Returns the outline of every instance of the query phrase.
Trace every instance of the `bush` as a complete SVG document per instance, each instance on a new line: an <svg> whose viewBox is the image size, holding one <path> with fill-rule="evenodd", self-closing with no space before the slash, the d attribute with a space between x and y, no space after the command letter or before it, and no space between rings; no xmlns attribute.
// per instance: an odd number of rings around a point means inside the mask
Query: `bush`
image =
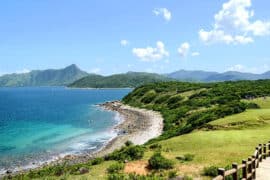
<svg viewBox="0 0 270 180"><path fill-rule="evenodd" d="M255 103L248 103L247 105L247 109L259 109L261 107Z"/></svg>
<svg viewBox="0 0 270 180"><path fill-rule="evenodd" d="M125 142L126 147L127 146L131 146L134 145L133 142L128 140L128 141Z"/></svg>
<svg viewBox="0 0 270 180"><path fill-rule="evenodd" d="M150 103L156 98L157 94L155 92L151 91L147 93L146 93L144 97L143 97L141 101L147 104Z"/></svg>
<svg viewBox="0 0 270 180"><path fill-rule="evenodd" d="M160 144L156 143L149 146L150 149L156 149L161 150L162 148L162 146Z"/></svg>
<svg viewBox="0 0 270 180"><path fill-rule="evenodd" d="M177 176L177 172L175 171L169 171L168 176L168 178L172 179L170 178L175 178Z"/></svg>
<svg viewBox="0 0 270 180"><path fill-rule="evenodd" d="M153 153L155 154L148 160L150 168L153 169L171 169L173 166L173 162L170 160L169 160L162 156L160 152L155 152L157 153Z"/></svg>
<svg viewBox="0 0 270 180"><path fill-rule="evenodd" d="M130 146L126 146L121 148L120 150L116 150L112 153L107 156L106 159L109 160L115 160L119 161L130 160L137 160L142 158L144 154L144 147L136 145L137 146L131 145Z"/></svg>
<svg viewBox="0 0 270 180"><path fill-rule="evenodd" d="M107 172L110 173L117 173L122 170L124 169L124 164L122 163L115 163L111 165L107 168Z"/></svg>
<svg viewBox="0 0 270 180"><path fill-rule="evenodd" d="M91 165L96 165L100 164L105 160L102 158L96 158L92 160L91 161Z"/></svg>
<svg viewBox="0 0 270 180"><path fill-rule="evenodd" d="M205 167L203 170L203 175L207 176L214 177L218 175L218 167L214 166L208 166L210 167Z"/></svg>

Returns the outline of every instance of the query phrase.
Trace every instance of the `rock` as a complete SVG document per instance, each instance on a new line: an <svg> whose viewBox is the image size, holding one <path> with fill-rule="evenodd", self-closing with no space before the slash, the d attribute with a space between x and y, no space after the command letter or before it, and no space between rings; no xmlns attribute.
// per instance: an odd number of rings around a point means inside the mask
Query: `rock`
<svg viewBox="0 0 270 180"><path fill-rule="evenodd" d="M129 161L128 160L124 160L124 163L128 163Z"/></svg>
<svg viewBox="0 0 270 180"><path fill-rule="evenodd" d="M13 172L11 170L7 170L6 173L7 174L11 174Z"/></svg>
<svg viewBox="0 0 270 180"><path fill-rule="evenodd" d="M80 174L84 174L89 173L89 170L87 168L83 167L82 166L79 170Z"/></svg>

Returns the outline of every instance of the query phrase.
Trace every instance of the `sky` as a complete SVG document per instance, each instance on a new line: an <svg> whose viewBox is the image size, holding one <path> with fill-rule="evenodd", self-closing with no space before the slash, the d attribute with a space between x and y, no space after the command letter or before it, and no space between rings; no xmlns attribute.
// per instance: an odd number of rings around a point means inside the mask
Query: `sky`
<svg viewBox="0 0 270 180"><path fill-rule="evenodd" d="M235 71L260 73L270 70L270 19L270 0L165 0L115 0L111 1L105 0L45 0L41 1L33 0L9 0L0 2L0 75L13 72L21 73L36 69L61 68L74 63L87 72L102 74L106 75L131 71L141 71L161 73L167 73L182 69L191 70L199 70L225 72L230 70Z"/></svg>

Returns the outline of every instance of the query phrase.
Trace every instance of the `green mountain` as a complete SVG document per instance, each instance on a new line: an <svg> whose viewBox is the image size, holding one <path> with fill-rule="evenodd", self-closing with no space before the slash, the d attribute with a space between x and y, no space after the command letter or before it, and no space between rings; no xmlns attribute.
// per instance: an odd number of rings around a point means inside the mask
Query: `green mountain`
<svg viewBox="0 0 270 180"><path fill-rule="evenodd" d="M144 84L146 84L156 82L173 81L172 79L161 75L150 73L133 72L129 72L124 74L119 74L108 76L95 75L93 74L78 80L73 83L69 85L69 87L84 88L132 88L140 86Z"/></svg>
<svg viewBox="0 0 270 180"><path fill-rule="evenodd" d="M0 87L9 87L30 86L62 86L67 85L75 81L88 75L89 74L79 69L76 65L73 64L63 69L55 70L57 69L41 70L35 70L28 73L16 74L12 74L4 75L0 77Z"/></svg>
<svg viewBox="0 0 270 180"><path fill-rule="evenodd" d="M234 71L229 71L222 73L215 72L199 71L192 71L184 70L181 70L167 74L167 77L182 81L186 81L203 82L217 82L228 81L247 80L253 80L266 79L270 79L270 72L266 72L262 74L247 73Z"/></svg>

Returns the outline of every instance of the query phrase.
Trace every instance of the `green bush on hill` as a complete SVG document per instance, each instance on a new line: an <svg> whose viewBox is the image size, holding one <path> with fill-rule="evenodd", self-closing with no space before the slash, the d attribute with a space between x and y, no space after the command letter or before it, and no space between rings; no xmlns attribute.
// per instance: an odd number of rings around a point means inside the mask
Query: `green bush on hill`
<svg viewBox="0 0 270 180"><path fill-rule="evenodd" d="M150 141L150 143L158 140L165 139L190 132L194 130L202 127L207 123L226 116L240 113L248 109L252 109L259 108L258 104L243 102L242 99L251 99L259 97L270 96L270 80L258 80L256 81L242 81L230 82L208 83L169 82L163 82L145 85L137 88L123 99L123 102L132 106L160 111L164 119L164 132L158 139Z"/></svg>
<svg viewBox="0 0 270 180"><path fill-rule="evenodd" d="M148 160L149 166L152 169L156 169L154 170L163 169L171 169L173 166L173 162L171 160L167 159L166 158L162 156L160 152L155 152L153 156Z"/></svg>
<svg viewBox="0 0 270 180"><path fill-rule="evenodd" d="M144 147L136 145L130 145L126 146L123 146L121 149L117 150L116 150L110 154L106 156L106 160L115 160L119 161L132 160L137 160L142 158L144 154Z"/></svg>

